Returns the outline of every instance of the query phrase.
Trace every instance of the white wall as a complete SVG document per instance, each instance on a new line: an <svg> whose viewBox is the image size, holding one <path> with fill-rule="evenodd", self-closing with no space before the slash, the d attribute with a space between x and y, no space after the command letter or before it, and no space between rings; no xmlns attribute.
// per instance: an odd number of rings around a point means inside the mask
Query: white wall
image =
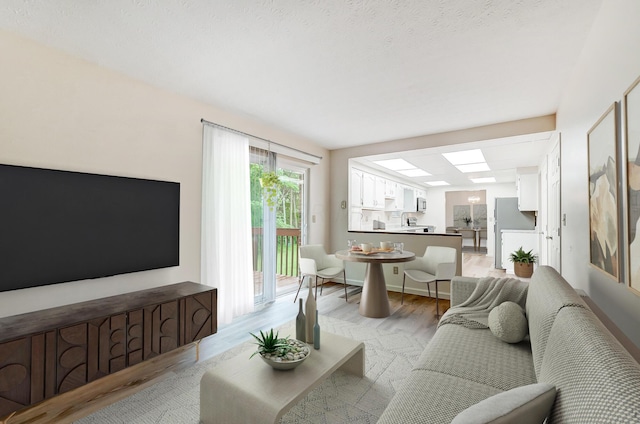
<svg viewBox="0 0 640 424"><path fill-rule="evenodd" d="M9 33L0 31L0 48L3 58L0 70L0 163L175 181L181 183L180 266L98 279L0 293L0 317L177 282L200 280L201 141L202 131L201 118L325 157L322 162L311 169L311 209L316 215L316 223L310 223L309 234L310 242L328 242L329 216L327 209L330 153L309 141L283 132L255 121L127 77Z"/></svg>
<svg viewBox="0 0 640 424"><path fill-rule="evenodd" d="M640 26L637 21L640 16L640 0L604 0L576 68L564 91L557 114L557 128L561 132L562 180L562 211L566 216L566 226L562 226L562 269L564 277L575 287L585 290L598 306L640 347L640 297L632 292L623 284L618 284L589 265L588 173L587 164L587 132L614 101L621 101L624 92L640 74ZM620 235L624 231L621 226Z"/></svg>

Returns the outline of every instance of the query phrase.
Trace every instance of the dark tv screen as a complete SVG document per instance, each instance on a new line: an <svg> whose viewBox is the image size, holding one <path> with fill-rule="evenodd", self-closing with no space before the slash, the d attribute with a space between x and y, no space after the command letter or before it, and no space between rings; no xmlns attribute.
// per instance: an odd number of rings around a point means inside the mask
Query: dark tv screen
<svg viewBox="0 0 640 424"><path fill-rule="evenodd" d="M180 183L35 168L0 164L0 291L4 291L114 275L179 265L179 227Z"/></svg>

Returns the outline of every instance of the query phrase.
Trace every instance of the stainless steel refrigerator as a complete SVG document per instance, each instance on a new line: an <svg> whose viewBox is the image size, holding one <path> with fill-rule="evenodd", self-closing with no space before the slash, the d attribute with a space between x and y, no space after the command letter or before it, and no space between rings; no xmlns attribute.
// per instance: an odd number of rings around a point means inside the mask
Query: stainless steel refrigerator
<svg viewBox="0 0 640 424"><path fill-rule="evenodd" d="M510 197L508 198L495 198L494 219L495 243L495 255L494 260L496 269L502 268L502 230L535 230L535 216L533 212L522 212L518 210L518 197Z"/></svg>

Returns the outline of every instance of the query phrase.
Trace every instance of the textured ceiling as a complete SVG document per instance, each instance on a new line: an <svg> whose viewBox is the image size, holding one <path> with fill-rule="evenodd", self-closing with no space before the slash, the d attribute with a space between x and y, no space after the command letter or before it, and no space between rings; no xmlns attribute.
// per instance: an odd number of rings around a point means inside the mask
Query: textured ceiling
<svg viewBox="0 0 640 424"><path fill-rule="evenodd" d="M252 0L51 0L47 1L3 0L0 5L0 28L12 31L148 82L254 118L309 139L331 149L553 114L602 0Z"/></svg>

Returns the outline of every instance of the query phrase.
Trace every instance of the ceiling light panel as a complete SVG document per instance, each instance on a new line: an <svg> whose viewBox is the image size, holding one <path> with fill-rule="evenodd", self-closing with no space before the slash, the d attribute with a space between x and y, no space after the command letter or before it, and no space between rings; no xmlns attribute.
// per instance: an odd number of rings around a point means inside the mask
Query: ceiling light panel
<svg viewBox="0 0 640 424"><path fill-rule="evenodd" d="M444 181L430 181L424 183L427 184L431 186L445 186L450 185L448 182Z"/></svg>
<svg viewBox="0 0 640 424"><path fill-rule="evenodd" d="M388 169L396 171L401 170L415 169L416 167L403 159L391 159L387 160L373 161L378 165L384 167Z"/></svg>
<svg viewBox="0 0 640 424"><path fill-rule="evenodd" d="M456 167L459 171L464 173L475 172L490 171L490 170L489 166L485 163L471 163L473 164L457 165Z"/></svg>
<svg viewBox="0 0 640 424"><path fill-rule="evenodd" d="M409 177L417 177L430 176L431 174L421 169L417 169L402 170L396 171L399 173Z"/></svg>
<svg viewBox="0 0 640 424"><path fill-rule="evenodd" d="M451 164L455 165L459 165L479 163L485 162L485 159L480 149L469 150L456 152L444 153L442 154Z"/></svg>
<svg viewBox="0 0 640 424"><path fill-rule="evenodd" d="M485 177L481 178L473 178L470 180L474 183L495 183L496 181L497 180L493 177Z"/></svg>

